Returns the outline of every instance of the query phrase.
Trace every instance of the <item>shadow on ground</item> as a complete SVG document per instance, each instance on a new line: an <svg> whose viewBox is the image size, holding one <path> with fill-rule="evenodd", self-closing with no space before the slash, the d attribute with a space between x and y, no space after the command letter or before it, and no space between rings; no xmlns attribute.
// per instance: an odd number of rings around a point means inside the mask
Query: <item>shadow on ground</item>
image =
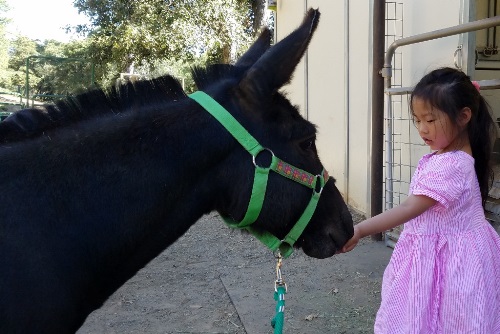
<svg viewBox="0 0 500 334"><path fill-rule="evenodd" d="M177 242L150 263L116 292L101 308L90 315L78 334L99 333L231 333L265 334L274 332L269 322L275 313L274 289L275 271L275 260L272 253L252 237L230 229L224 225L216 213L202 218ZM358 247L348 254L341 254L325 260L311 259L298 250L283 262L282 272L288 287L286 299L284 333L299 333L316 334L333 333L346 334L373 333L373 322L380 300L381 277L392 251L381 242L375 242L368 238L362 241Z"/></svg>

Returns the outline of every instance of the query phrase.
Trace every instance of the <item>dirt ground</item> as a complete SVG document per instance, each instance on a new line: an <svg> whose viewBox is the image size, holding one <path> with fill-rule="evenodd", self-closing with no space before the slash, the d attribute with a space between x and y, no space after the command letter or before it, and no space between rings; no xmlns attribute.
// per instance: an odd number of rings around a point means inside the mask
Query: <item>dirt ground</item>
<svg viewBox="0 0 500 334"><path fill-rule="evenodd" d="M274 286L276 262L272 253L252 237L226 227L217 214L211 214L202 218L179 240L139 272L115 293L101 308L90 315L77 334L100 333L239 333L258 334L274 333L269 321L275 316ZM299 251L283 261L282 274L288 286L286 297L284 333L322 334L327 333L349 334L372 333L373 322L380 300L381 277L392 251L382 243L366 238L352 252L321 260L309 258ZM359 221L361 216L353 214L355 221Z"/></svg>

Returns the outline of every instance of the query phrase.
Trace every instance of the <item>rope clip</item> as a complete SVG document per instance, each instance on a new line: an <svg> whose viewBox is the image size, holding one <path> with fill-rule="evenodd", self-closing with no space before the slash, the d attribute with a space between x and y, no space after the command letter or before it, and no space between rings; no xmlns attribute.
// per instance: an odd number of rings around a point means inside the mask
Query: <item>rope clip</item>
<svg viewBox="0 0 500 334"><path fill-rule="evenodd" d="M285 292L287 292L287 286L283 278L281 270L282 264L282 260L283 258L280 251L279 251L275 254L276 260L277 258L276 269L276 273L275 288L275 292L277 292L278 287L281 286L281 287L284 286L285 288Z"/></svg>

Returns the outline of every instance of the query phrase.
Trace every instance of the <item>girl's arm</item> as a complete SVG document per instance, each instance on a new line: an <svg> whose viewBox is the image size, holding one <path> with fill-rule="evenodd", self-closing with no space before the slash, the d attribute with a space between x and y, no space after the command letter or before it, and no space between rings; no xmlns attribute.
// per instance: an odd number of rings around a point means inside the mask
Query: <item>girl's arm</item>
<svg viewBox="0 0 500 334"><path fill-rule="evenodd" d="M353 249L357 244L361 238L388 230L398 226L418 216L433 206L437 202L433 199L423 195L410 195L407 199L398 206L377 215L361 222L354 226L354 236L346 243L341 252L347 252Z"/></svg>

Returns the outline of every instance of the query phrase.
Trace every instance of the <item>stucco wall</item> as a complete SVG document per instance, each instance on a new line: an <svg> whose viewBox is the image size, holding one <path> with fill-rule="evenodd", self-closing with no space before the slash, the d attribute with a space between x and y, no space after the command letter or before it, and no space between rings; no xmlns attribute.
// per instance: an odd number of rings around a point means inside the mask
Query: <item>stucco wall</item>
<svg viewBox="0 0 500 334"><path fill-rule="evenodd" d="M424 75L428 72L436 68L444 66L453 66L454 56L455 51L460 42L460 36L457 35L429 41L423 42L417 44L400 47L403 54L403 86L413 86ZM441 0L437 1L427 0L421 0L417 1L409 0L402 1L404 10L404 37L420 34L457 25L460 23L460 18L461 0Z"/></svg>
<svg viewBox="0 0 500 334"><path fill-rule="evenodd" d="M312 41L306 57L298 67L291 83L284 89L294 104L298 105L302 113L310 120L318 126L318 149L324 165L337 180L337 185L348 203L362 212L369 213L370 187L371 93L372 51L372 14L373 0L278 0L276 18L276 36L279 41L299 25L308 7L319 8L322 15L318 29ZM409 36L460 24L462 0L403 0L403 37ZM403 86L412 86L427 72L439 66L453 66L453 54L461 41L459 35L401 48L403 69L402 82Z"/></svg>
<svg viewBox="0 0 500 334"><path fill-rule="evenodd" d="M321 15L320 23L306 55L304 59L295 72L292 82L284 89L294 104L298 105L303 115L318 126L318 148L323 164L337 180L337 186L349 203L365 212L368 196L367 187L368 179L369 129L368 116L369 72L369 21L369 3L365 3L363 10L356 13L357 21L349 20L345 16L346 10L344 1L312 0L278 1L277 12L277 39L280 40L296 28L301 21L307 8L319 8ZM350 36L349 54L346 49L346 31L345 26L347 22L352 25L355 21L357 26ZM354 81L349 80L350 76L363 79ZM356 110L356 114L351 114L350 110ZM345 60L350 54L349 63Z"/></svg>

